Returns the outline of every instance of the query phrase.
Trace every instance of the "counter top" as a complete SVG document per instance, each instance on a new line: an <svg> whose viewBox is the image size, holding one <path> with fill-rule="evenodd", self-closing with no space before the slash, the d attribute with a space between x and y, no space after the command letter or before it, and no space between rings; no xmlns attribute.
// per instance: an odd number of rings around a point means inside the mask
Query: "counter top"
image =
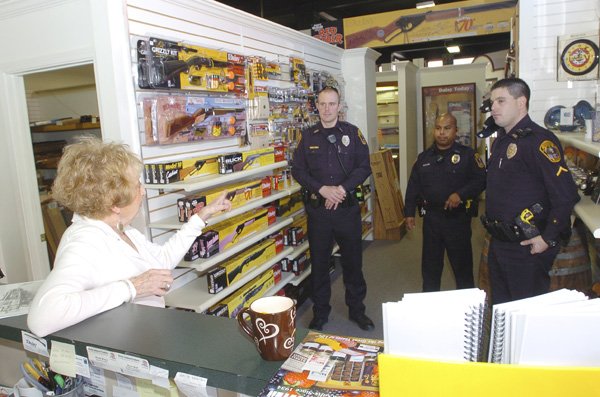
<svg viewBox="0 0 600 397"><path fill-rule="evenodd" d="M168 369L170 379L179 371L207 378L209 386L252 395L258 394L281 365L282 361L271 362L262 360L252 341L241 332L235 319L216 317L172 309L165 309L133 304L125 304L44 338L75 344L77 354L87 356L86 346L94 346L108 350L121 352L145 358L153 365ZM21 330L28 330L25 315L11 318L0 319L0 338L21 342ZM296 343L300 343L309 331L299 327L296 334Z"/></svg>

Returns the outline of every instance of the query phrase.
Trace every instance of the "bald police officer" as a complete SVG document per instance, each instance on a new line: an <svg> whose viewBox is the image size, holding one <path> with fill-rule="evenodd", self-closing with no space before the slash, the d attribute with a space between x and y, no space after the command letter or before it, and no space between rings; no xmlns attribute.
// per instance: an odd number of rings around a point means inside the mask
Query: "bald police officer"
<svg viewBox="0 0 600 397"><path fill-rule="evenodd" d="M369 151L366 141L358 128L352 124L338 120L340 105L339 92L335 88L327 87L318 94L317 103L320 119L319 123L303 131L301 140L294 154L292 166L292 175L302 186L306 194L305 206L308 216L308 235L311 258L311 274L313 309L313 318L308 328L319 330L327 323L330 312L331 283L329 272L329 263L335 240L340 248L345 289L345 301L349 309L349 318L358 324L361 329L369 330L374 328L374 323L365 315L365 306L363 302L367 289L362 270L362 235L360 209L353 193L358 185L364 182L371 173L369 158Z"/></svg>
<svg viewBox="0 0 600 397"><path fill-rule="evenodd" d="M422 265L423 292L440 291L441 277L444 263L444 251L447 253L455 278L457 288L474 288L471 236L471 223L472 213L467 209L476 210L476 199L485 187L485 169L482 161L473 149L456 142L457 132L457 121L453 115L446 113L436 117L434 133L434 144L419 155L412 169L406 192L405 208L406 224L409 231L415 228L415 213L419 204L424 214L423 227Z"/></svg>
<svg viewBox="0 0 600 397"><path fill-rule="evenodd" d="M525 81L517 78L508 78L496 82L491 89L492 116L499 130L498 135L491 148L492 153L488 163L487 173L486 216L481 219L492 236L489 249L488 261L493 304L526 298L548 292L550 283L549 271L558 252L561 234L566 235L570 232L570 215L579 198L576 186L565 163L562 148L555 135L532 121L528 114L530 90Z"/></svg>

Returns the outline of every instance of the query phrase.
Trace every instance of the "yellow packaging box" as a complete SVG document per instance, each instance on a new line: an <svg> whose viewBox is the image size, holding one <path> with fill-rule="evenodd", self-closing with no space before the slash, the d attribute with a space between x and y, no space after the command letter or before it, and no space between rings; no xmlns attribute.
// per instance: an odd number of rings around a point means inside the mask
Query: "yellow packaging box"
<svg viewBox="0 0 600 397"><path fill-rule="evenodd" d="M249 306L252 302L261 297L274 285L274 280L273 269L269 269L262 274L258 276L246 284L241 288L211 308L208 312L215 312L228 317L235 318L241 309ZM223 310L226 306L227 310Z"/></svg>
<svg viewBox="0 0 600 397"><path fill-rule="evenodd" d="M275 163L275 147L266 147L268 148L263 148L251 150L242 153L242 162L234 166L234 171L239 171L262 167L271 164Z"/></svg>
<svg viewBox="0 0 600 397"><path fill-rule="evenodd" d="M207 275L208 292L212 294L217 293L238 280L245 274L251 270L265 263L272 258L283 249L283 240L270 238L236 255L215 268L210 270Z"/></svg>

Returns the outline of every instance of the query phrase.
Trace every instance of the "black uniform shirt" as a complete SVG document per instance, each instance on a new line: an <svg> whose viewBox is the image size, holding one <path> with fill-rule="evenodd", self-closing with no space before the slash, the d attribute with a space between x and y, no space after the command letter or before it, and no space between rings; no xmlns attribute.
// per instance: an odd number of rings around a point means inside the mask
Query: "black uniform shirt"
<svg viewBox="0 0 600 397"><path fill-rule="evenodd" d="M451 148L441 151L434 144L428 149L420 153L412 169L406 191L405 210L405 216L414 218L418 198L425 200L428 204L438 207L442 207L450 195L456 192L463 202L467 200L476 198L485 188L486 175L484 165L478 154L471 148L455 142Z"/></svg>
<svg viewBox="0 0 600 397"><path fill-rule="evenodd" d="M292 174L298 182L312 192L317 193L322 186L336 186L341 185L348 193L353 190L371 174L369 151L365 138L357 127L347 122L338 121L334 128L325 129L320 122L302 132L302 137L294 153L292 165ZM327 138L332 134L335 138L335 143L331 143ZM335 152L339 153L339 160Z"/></svg>
<svg viewBox="0 0 600 397"><path fill-rule="evenodd" d="M486 206L486 213L489 218L514 224L515 218L526 208L538 203L543 207L542 213L534 218L543 229L542 236L545 241L557 240L560 232L568 228L573 207L579 200L577 188L565 163L561 145L554 134L533 122L529 116L525 116L508 134L502 128L492 146L492 154L488 163Z"/></svg>

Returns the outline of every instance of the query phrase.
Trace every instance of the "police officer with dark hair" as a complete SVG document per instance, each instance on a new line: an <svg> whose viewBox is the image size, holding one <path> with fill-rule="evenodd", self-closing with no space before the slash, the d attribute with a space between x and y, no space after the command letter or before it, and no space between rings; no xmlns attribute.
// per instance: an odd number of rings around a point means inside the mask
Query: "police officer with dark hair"
<svg viewBox="0 0 600 397"><path fill-rule="evenodd" d="M455 277L457 288L474 288L473 267L473 259L471 241L471 219L477 212L477 198L485 187L485 170L483 162L474 150L455 141L457 134L457 121L453 115L445 113L436 118L433 145L419 155L412 169L406 192L405 208L406 224L409 231L415 228L415 214L418 205L424 218L423 225L422 268L423 292L439 291L444 263L444 251L446 251Z"/></svg>
<svg viewBox="0 0 600 397"><path fill-rule="evenodd" d="M570 216L574 206L579 200L576 186L565 163L562 148L555 135L532 121L528 114L530 90L525 81L517 78L508 78L496 82L491 89L492 116L499 134L491 148L491 156L488 163L487 174L486 215L482 217L483 224L492 236L489 249L488 262L493 304L526 298L548 292L550 283L549 271L558 252L560 236L570 233Z"/></svg>
<svg viewBox="0 0 600 397"><path fill-rule="evenodd" d="M322 330L330 313L331 282L329 272L329 263L335 240L340 248L345 289L345 301L349 309L349 318L358 324L361 329L369 330L374 328L374 324L365 314L364 300L367 288L362 269L362 234L360 208L354 194L355 190L371 173L368 147L365 139L357 127L349 123L337 120L340 107L339 93L336 88L326 87L318 94L316 106L319 112L320 122L305 130L294 154L292 166L292 175L302 186L306 194L305 206L308 216L308 236L310 248L312 268L311 272L313 311L314 316L309 326L310 329Z"/></svg>

